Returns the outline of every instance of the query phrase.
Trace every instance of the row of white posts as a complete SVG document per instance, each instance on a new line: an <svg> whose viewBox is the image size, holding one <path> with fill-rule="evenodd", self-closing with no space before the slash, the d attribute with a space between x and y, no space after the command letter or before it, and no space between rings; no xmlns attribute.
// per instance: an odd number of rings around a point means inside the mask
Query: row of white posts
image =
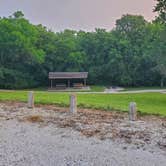
<svg viewBox="0 0 166 166"><path fill-rule="evenodd" d="M129 120L132 121L136 121L137 117L137 107L135 102L131 102L129 106ZM70 113L75 114L77 113L77 98L76 94L71 94L70 97ZM34 108L34 93L32 90L30 93L29 91L28 100L28 108Z"/></svg>

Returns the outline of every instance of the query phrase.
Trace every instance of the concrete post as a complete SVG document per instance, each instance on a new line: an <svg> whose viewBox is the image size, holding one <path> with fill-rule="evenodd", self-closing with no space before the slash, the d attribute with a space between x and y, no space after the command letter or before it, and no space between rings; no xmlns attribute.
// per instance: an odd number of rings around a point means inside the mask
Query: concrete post
<svg viewBox="0 0 166 166"><path fill-rule="evenodd" d="M30 93L29 91L28 98L28 108L34 108L34 92L32 90Z"/></svg>
<svg viewBox="0 0 166 166"><path fill-rule="evenodd" d="M131 102L129 106L129 120L132 121L136 121L137 117L137 107L135 102Z"/></svg>
<svg viewBox="0 0 166 166"><path fill-rule="evenodd" d="M70 97L70 113L74 114L77 113L77 98L76 94L71 94Z"/></svg>

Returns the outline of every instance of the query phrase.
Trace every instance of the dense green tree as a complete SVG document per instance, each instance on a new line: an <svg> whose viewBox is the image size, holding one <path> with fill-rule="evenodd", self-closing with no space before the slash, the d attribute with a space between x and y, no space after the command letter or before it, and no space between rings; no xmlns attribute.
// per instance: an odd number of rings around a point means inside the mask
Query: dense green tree
<svg viewBox="0 0 166 166"><path fill-rule="evenodd" d="M157 3L154 9L155 10L153 11L158 13L157 21L158 21L162 23L166 24L166 0L156 0L157 2Z"/></svg>
<svg viewBox="0 0 166 166"><path fill-rule="evenodd" d="M121 51L121 55L123 55L123 63L122 63L124 67L125 68L123 77L126 84L135 86L138 85L146 84L147 80L148 80L147 75L148 77L149 68L150 63L146 63L147 59L145 56L145 51L147 46L145 43L147 35L146 36L146 31L148 24L142 16L132 15L123 15L122 18L116 21L116 27L115 31L116 37L118 37L120 42L118 43L122 43L126 45L125 46Z"/></svg>
<svg viewBox="0 0 166 166"><path fill-rule="evenodd" d="M8 18L4 18L0 20L0 68L2 69L3 68L0 73L4 72L9 74L9 70L11 74L11 84L16 84L14 80L17 80L18 75L20 76L22 72L22 78L23 78L25 79L22 84L17 84L17 87L24 87L24 83L25 83L25 87L28 87L28 81L30 86L32 86L32 82L34 82L34 86L37 85L36 81L31 81L33 80L32 73L35 78L34 74L37 68L36 67L44 61L44 56L45 54L43 50L36 47L36 42L38 38L39 35L37 30L35 26L29 23L29 21L23 18L18 15L19 19L14 18L10 17ZM4 84L1 82L6 82L6 88L8 88L8 81L9 83L8 77L3 76L3 80L2 78L0 84ZM9 86L12 87L12 85ZM25 78L24 77L26 74Z"/></svg>
<svg viewBox="0 0 166 166"><path fill-rule="evenodd" d="M154 60L156 63L155 67L153 68L156 70L160 77L161 82L160 84L162 88L164 85L164 84L166 77L166 28L165 26L157 25L160 26L160 30L158 27L158 32L159 34L157 40L155 40L153 44L152 55L154 55Z"/></svg>
<svg viewBox="0 0 166 166"><path fill-rule="evenodd" d="M13 14L14 18L19 19L19 18L23 18L24 17L24 13L23 15L22 11L18 11Z"/></svg>

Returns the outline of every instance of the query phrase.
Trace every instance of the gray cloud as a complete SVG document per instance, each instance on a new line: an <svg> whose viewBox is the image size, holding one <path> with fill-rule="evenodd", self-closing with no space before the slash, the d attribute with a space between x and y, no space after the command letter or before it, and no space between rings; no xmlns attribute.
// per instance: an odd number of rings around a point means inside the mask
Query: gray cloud
<svg viewBox="0 0 166 166"><path fill-rule="evenodd" d="M17 10L22 10L27 18L33 23L38 24L40 23L52 29L52 30L59 31L67 28L80 30L79 29L87 30L89 31L94 30L95 27L108 29L112 29L115 23L116 19L120 18L124 14L140 14L144 16L148 20L152 20L155 15L152 11L153 7L155 4L155 0L0 0L0 16L6 16L10 15Z"/></svg>

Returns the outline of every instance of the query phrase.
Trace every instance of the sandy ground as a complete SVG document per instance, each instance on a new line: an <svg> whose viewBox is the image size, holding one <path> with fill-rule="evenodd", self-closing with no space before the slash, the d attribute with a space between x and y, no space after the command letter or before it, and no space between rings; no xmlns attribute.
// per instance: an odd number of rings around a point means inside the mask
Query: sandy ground
<svg viewBox="0 0 166 166"><path fill-rule="evenodd" d="M0 103L0 166L70 166L124 166L160 166L165 166L166 160L166 119L152 116L140 117L137 122L129 122L128 119L127 114L121 114L114 112L104 112L93 110L79 110L78 115L71 115L66 108L58 108L54 106L39 106L34 109L27 109L25 103Z"/></svg>

